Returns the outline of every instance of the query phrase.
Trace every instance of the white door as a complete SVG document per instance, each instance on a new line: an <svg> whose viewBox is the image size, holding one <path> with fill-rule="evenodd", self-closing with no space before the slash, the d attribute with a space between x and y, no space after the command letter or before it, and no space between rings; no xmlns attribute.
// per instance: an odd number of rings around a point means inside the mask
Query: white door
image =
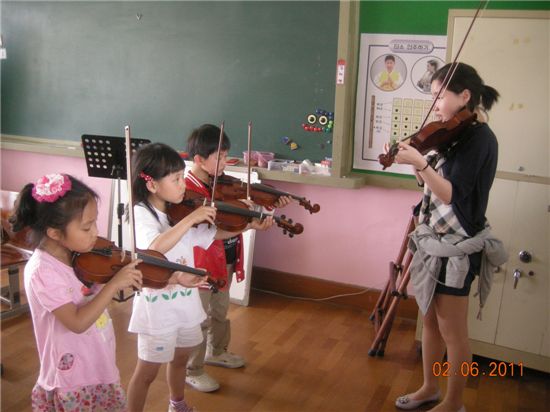
<svg viewBox="0 0 550 412"><path fill-rule="evenodd" d="M459 59L475 67L486 83L496 88L501 94L500 100L491 111L489 123L499 140L499 161L497 175L492 191L487 215L495 233L505 244L510 254L510 260L495 277L495 283L483 313L483 322L475 320L478 307L476 300L470 299L470 338L535 354L550 355L549 299L550 293L549 271L550 187L549 161L550 157L549 119L550 73L550 12L483 11L481 17L476 21ZM474 12L453 10L449 14L449 35L448 62L454 58L471 21ZM531 256L531 262L522 262L518 254L526 250ZM517 269L521 275L514 289L514 273Z"/></svg>

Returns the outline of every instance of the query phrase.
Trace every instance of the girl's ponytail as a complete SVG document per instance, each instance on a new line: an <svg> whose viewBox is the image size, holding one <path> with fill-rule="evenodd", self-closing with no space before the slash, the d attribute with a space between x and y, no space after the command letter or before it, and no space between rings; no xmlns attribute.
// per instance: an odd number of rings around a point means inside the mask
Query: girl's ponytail
<svg viewBox="0 0 550 412"><path fill-rule="evenodd" d="M489 111L495 102L497 102L500 95L496 89L490 86L485 85L482 87L481 94L481 102L483 106L486 111Z"/></svg>
<svg viewBox="0 0 550 412"><path fill-rule="evenodd" d="M36 216L37 210L37 202L32 195L32 190L35 184L29 183L21 190L15 202L13 215L9 219L13 231L18 232L22 230L26 227L32 227L37 220Z"/></svg>
<svg viewBox="0 0 550 412"><path fill-rule="evenodd" d="M490 86L485 85L483 81L475 69L470 65L463 63L458 63L455 70L450 62L437 71L432 77L432 81L438 81L442 83L446 77L448 72L452 69L454 73L447 88L449 90L457 94L459 94L466 89L470 91L471 97L467 105L468 109L473 112L477 109L480 103L485 111L489 111L493 104L498 100L499 94L497 90Z"/></svg>

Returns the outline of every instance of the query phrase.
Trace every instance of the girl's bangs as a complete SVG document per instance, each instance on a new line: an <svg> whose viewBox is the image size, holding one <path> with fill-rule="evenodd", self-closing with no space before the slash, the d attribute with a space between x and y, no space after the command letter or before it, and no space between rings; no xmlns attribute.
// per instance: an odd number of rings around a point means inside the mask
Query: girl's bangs
<svg viewBox="0 0 550 412"><path fill-rule="evenodd" d="M159 170L165 171L164 176L184 170L185 170L185 163L178 153L174 151L168 155L163 157Z"/></svg>

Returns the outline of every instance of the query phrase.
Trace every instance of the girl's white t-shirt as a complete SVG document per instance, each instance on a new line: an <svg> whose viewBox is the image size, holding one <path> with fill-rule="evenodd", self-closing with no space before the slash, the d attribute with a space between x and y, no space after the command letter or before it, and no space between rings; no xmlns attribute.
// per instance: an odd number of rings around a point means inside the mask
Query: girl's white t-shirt
<svg viewBox="0 0 550 412"><path fill-rule="evenodd" d="M190 328L203 322L206 318L197 288L188 288L178 285L169 285L165 288L159 289L143 288L141 292L136 294L133 300L133 308L128 330L134 333L141 333L155 335L167 334L181 328ZM213 241L216 231L215 227L202 224L197 227L190 228L175 246L165 254L169 261L179 263L187 266L194 267L193 247L197 246L207 249ZM141 203L134 206L136 249L147 249L156 237L170 228L168 218L166 214L156 209L159 220Z"/></svg>

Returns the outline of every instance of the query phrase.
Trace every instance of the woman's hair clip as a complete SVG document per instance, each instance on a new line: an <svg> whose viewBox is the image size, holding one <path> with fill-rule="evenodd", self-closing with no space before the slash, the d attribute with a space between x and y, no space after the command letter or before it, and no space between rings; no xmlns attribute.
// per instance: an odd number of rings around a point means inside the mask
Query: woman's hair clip
<svg viewBox="0 0 550 412"><path fill-rule="evenodd" d="M49 174L40 178L34 185L32 189L32 196L38 203L44 202L53 203L66 194L71 189L72 185L70 178L66 175L58 174Z"/></svg>
<svg viewBox="0 0 550 412"><path fill-rule="evenodd" d="M152 181L153 179L152 177L146 174L142 171L143 172L140 172L139 176L147 182Z"/></svg>

